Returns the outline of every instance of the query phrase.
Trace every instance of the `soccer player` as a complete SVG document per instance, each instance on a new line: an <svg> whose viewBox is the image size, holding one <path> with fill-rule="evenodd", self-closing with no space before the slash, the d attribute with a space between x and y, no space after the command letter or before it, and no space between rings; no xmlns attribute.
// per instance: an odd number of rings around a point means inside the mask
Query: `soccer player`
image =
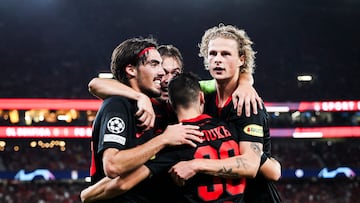
<svg viewBox="0 0 360 203"><path fill-rule="evenodd" d="M265 152L262 157L261 165L266 162L272 162L277 169L275 174L268 174L264 177L265 172L262 167L260 168L259 173L255 179L247 179L247 183L245 199L246 202L282 202L272 181L269 180L265 177L269 175L275 180L281 176L280 165L275 159L271 158L271 145L268 122L268 115L265 108L259 109L258 114L252 114L249 118L242 115L238 116L236 111L234 111L233 103L231 97L233 92L236 88L239 75L243 72L253 73L255 65L255 53L252 47L252 42L244 30L236 28L235 26L221 24L205 31L199 46L200 50L200 54L204 59L204 64L207 69L216 82L216 91L206 95L206 101L205 112L214 117L219 117L232 123L235 123L239 131L246 135L256 138L258 142L263 143L263 151Z"/></svg>
<svg viewBox="0 0 360 203"><path fill-rule="evenodd" d="M89 92L99 98L104 99L112 95L124 96L137 101L138 110L136 114L140 123L139 125L145 129L149 129L154 127L155 117L163 117L169 113L171 124L174 117L173 111L169 108L167 86L168 82L175 76L183 71L183 59L179 50L172 45L160 45L158 50L163 60L163 66L165 73L161 86L161 93L160 97L150 100L146 95L136 91L114 79L94 78L89 82ZM251 73L243 73L239 75L238 87L234 92L232 97L237 107L238 113L240 116L244 105L245 107L245 112L247 116L250 116L250 107L251 105L255 114L257 113L257 103L261 104L263 102L255 90L252 86L253 80ZM215 84L214 80L208 80L204 81L199 81L204 92L208 91L213 92L215 91ZM158 109L156 116L153 107ZM166 114L162 114L163 111Z"/></svg>
<svg viewBox="0 0 360 203"><path fill-rule="evenodd" d="M185 125L179 124L170 126L161 134L154 137L153 129L145 131L137 126L137 120L135 116L136 110L136 106L135 101L124 97L116 96L112 96L105 99L98 112L93 125L93 130L91 146L92 152L92 160L90 173L92 185L96 183L104 177L114 178L125 175L142 165L163 148L166 146L186 144L196 147L194 141L201 142L201 132L197 130L198 126ZM114 49L111 61L111 70L115 78L130 87L137 92L141 92L149 97L158 97L160 94L160 85L164 72L161 65L162 59L157 49L157 44L154 39L133 38L124 41ZM137 201L142 196L137 194L144 192L141 187L147 183L145 181L126 194L110 200L108 202L121 201Z"/></svg>
<svg viewBox="0 0 360 203"><path fill-rule="evenodd" d="M165 73L162 78L161 85L161 96L154 98L150 98L140 92L136 91L114 79L94 78L89 82L89 91L97 97L104 99L112 95L125 96L138 102L137 105L139 109L136 114L140 123L140 126L146 129L154 128L158 132L164 129L170 123L177 121L176 116L168 103L168 93L167 86L169 81L175 76L183 71L183 58L179 50L172 45L162 45L157 48L163 60L162 65ZM155 124L155 118L157 119Z"/></svg>
<svg viewBox="0 0 360 203"><path fill-rule="evenodd" d="M269 177L275 180L277 180L279 178L280 174L280 166L278 166L279 164L274 161L275 167L272 167L277 169L276 171L278 172L274 172L270 170L270 173L273 173L268 176L271 176ZM262 156L265 158L263 158L263 162L267 160L267 157L266 156ZM259 137L259 142L263 142L261 137L260 139ZM250 74L248 73L252 74L252 71L248 71L247 73ZM234 74L237 75L239 78L238 74ZM214 116L218 116L217 114ZM117 89L116 91L118 91ZM214 103L215 105L215 102ZM217 107L216 108L217 110Z"/></svg>
<svg viewBox="0 0 360 203"><path fill-rule="evenodd" d="M164 171L168 171L170 167L180 161L194 160L191 163L199 162L199 166L206 166L185 180L177 178L177 182L182 185L180 196L172 197L172 202L222 202L227 201L238 202L242 202L245 185L245 179L242 177L254 177L259 167L262 144L255 142L249 143L248 141L242 142L236 131L224 122L202 113L204 105L204 96L200 89L198 78L190 74L180 74L173 79L169 85L169 92L171 104L176 112L179 120L185 124L198 125L204 134L203 143L197 143L197 147L178 147L168 148L157 154L156 157L126 176L113 179L103 179L97 184L83 191L81 195L85 203L96 199L107 198L117 195L122 194L126 195L128 190L135 186L140 181L151 175L153 175L148 181L160 174ZM167 186L162 185L163 193L158 194L163 201L167 198ZM176 171L176 168L170 171ZM155 183L152 187L156 187Z"/></svg>

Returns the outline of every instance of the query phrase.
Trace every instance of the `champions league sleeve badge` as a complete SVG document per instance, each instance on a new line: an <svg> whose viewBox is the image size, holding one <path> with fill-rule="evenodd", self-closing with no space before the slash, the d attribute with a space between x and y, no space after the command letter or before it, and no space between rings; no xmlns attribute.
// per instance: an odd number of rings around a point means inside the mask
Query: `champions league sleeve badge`
<svg viewBox="0 0 360 203"><path fill-rule="evenodd" d="M117 117L113 117L109 119L106 125L106 133L104 136L104 142L113 142L125 145L126 139L125 137L119 135L125 130L125 123L121 118Z"/></svg>
<svg viewBox="0 0 360 203"><path fill-rule="evenodd" d="M114 134L118 134L122 133L125 129L125 124L123 120L121 118L117 117L112 117L107 123L107 130L112 133Z"/></svg>

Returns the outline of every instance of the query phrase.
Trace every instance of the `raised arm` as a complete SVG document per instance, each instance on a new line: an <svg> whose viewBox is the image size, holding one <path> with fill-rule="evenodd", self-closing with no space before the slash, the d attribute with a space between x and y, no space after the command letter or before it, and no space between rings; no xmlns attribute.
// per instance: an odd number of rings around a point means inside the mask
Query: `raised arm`
<svg viewBox="0 0 360 203"><path fill-rule="evenodd" d="M257 109L259 106L262 110L262 100L257 93L253 86L254 80L252 74L247 72L245 72L240 74L238 82L238 86L236 90L233 92L232 97L234 105L234 109L236 107L238 116L242 115L242 109L244 104L245 106L245 114L248 118L251 114L251 107L254 114L257 114Z"/></svg>
<svg viewBox="0 0 360 203"><path fill-rule="evenodd" d="M153 127L154 127L155 119L156 117L152 105L150 98L144 94L136 91L128 86L118 81L113 79L99 78L93 78L88 85L89 92L95 96L101 99L105 99L112 95L116 95L126 97L137 101L138 110L135 114L140 122L139 127L142 127L145 131Z"/></svg>
<svg viewBox="0 0 360 203"><path fill-rule="evenodd" d="M100 200L109 199L122 194L133 188L136 185L146 178L150 175L150 170L145 166L143 165L126 175L122 177L117 177L113 179L106 177L101 180L95 184L81 191L80 196L82 203L91 203Z"/></svg>
<svg viewBox="0 0 360 203"><path fill-rule="evenodd" d="M257 93L253 86L254 80L252 74L245 72L240 74L238 81L238 85L237 89L233 92L232 97L232 98L234 104L234 108L237 109L237 116L241 116L244 104L245 106L245 115L250 118L251 112L251 107L254 114L258 114L257 113L258 104L261 109L262 109L262 100ZM201 90L206 94L212 93L216 91L216 84L215 79L211 79L213 80L203 80L199 82L201 87Z"/></svg>
<svg viewBox="0 0 360 203"><path fill-rule="evenodd" d="M101 99L105 99L112 95L114 95L123 96L134 100L138 99L138 98L141 93L136 91L130 87L114 79L100 78L94 78L89 82L88 86L89 92L95 96Z"/></svg>

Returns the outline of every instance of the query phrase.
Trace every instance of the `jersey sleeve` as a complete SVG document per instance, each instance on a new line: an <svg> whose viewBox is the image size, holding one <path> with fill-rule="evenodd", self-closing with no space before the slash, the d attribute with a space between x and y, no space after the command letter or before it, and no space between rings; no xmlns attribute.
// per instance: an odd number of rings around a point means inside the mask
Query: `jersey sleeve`
<svg viewBox="0 0 360 203"><path fill-rule="evenodd" d="M270 117L264 106L263 108L265 111L266 118L266 122L264 126L264 137L263 150L265 154L269 157L271 157L271 143L270 128L269 123Z"/></svg>
<svg viewBox="0 0 360 203"><path fill-rule="evenodd" d="M235 128L239 136L239 141L243 141L258 142L264 144L264 137L266 133L267 125L267 121L266 112L261 109L258 109L258 114L254 114L252 113L250 117L246 117L243 113L240 117L236 115L236 110L232 110L229 117L229 121ZM245 111L243 108L243 112Z"/></svg>
<svg viewBox="0 0 360 203"><path fill-rule="evenodd" d="M108 148L115 148L120 150L128 148L130 138L134 135L130 135L136 131L131 129L132 123L131 124L132 119L131 117L133 116L130 110L131 109L129 103L126 99L119 97L113 97L106 101L101 119L101 123L99 135L99 140L98 153Z"/></svg>

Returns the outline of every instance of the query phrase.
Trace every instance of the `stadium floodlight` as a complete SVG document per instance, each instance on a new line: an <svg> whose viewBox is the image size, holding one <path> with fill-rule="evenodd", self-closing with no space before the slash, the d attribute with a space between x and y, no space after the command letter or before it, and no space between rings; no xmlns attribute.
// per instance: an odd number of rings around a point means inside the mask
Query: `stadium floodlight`
<svg viewBox="0 0 360 203"><path fill-rule="evenodd" d="M321 138L323 137L323 133L321 132L294 132L292 136L294 137L292 138Z"/></svg>
<svg viewBox="0 0 360 203"><path fill-rule="evenodd" d="M268 112L289 112L290 110L291 109L287 106L267 106L266 109Z"/></svg>
<svg viewBox="0 0 360 203"><path fill-rule="evenodd" d="M99 73L98 76L100 78L111 78L109 79L113 78L113 74L111 73Z"/></svg>
<svg viewBox="0 0 360 203"><path fill-rule="evenodd" d="M313 80L313 77L310 75L298 75L297 78L298 81L301 82L309 82Z"/></svg>

